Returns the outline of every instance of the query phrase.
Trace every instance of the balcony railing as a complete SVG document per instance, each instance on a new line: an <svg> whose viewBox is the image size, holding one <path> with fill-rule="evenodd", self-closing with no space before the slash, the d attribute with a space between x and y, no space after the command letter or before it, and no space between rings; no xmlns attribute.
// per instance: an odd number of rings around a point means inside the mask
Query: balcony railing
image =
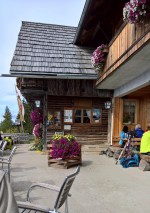
<svg viewBox="0 0 150 213"><path fill-rule="evenodd" d="M146 20L146 22L142 24L123 24L119 31L112 40L109 45L109 51L104 69L102 77L103 79L112 72L114 71L133 54L149 40L150 40L150 20Z"/></svg>

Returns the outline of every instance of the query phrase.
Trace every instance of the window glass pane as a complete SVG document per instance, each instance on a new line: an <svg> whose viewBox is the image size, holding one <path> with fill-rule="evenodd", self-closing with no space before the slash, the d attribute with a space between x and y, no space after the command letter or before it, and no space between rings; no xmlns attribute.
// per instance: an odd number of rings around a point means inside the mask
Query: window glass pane
<svg viewBox="0 0 150 213"><path fill-rule="evenodd" d="M75 116L81 116L81 110L77 110L79 109L75 110Z"/></svg>
<svg viewBox="0 0 150 213"><path fill-rule="evenodd" d="M83 123L90 123L90 118L88 117L84 117L83 119Z"/></svg>
<svg viewBox="0 0 150 213"><path fill-rule="evenodd" d="M54 114L54 122L55 126L60 126L61 120L61 115L60 111L55 111Z"/></svg>
<svg viewBox="0 0 150 213"><path fill-rule="evenodd" d="M91 110L87 109L89 110L85 109L83 109L83 123L90 123L91 119Z"/></svg>
<svg viewBox="0 0 150 213"><path fill-rule="evenodd" d="M124 100L123 116L123 122L126 123L135 123L135 115L136 107L136 103L137 102L133 101Z"/></svg>
<svg viewBox="0 0 150 213"><path fill-rule="evenodd" d="M100 109L94 108L93 111L93 122L95 123L99 123L100 121L100 115L101 117Z"/></svg>
<svg viewBox="0 0 150 213"><path fill-rule="evenodd" d="M76 109L75 112L75 123L81 123L82 121L81 114L82 116L82 110L80 109Z"/></svg>
<svg viewBox="0 0 150 213"><path fill-rule="evenodd" d="M47 123L48 126L53 124L53 113L52 112L48 112L48 116Z"/></svg>
<svg viewBox="0 0 150 213"><path fill-rule="evenodd" d="M75 123L81 123L81 117L75 117Z"/></svg>

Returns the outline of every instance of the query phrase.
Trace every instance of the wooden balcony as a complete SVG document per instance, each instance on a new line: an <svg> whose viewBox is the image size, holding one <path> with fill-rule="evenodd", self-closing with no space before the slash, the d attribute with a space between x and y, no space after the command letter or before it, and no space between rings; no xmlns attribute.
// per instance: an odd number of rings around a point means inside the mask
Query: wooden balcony
<svg viewBox="0 0 150 213"><path fill-rule="evenodd" d="M144 46L150 41L150 20L146 20L145 23L141 24L123 24L118 32L112 40L109 45L109 51L104 69L102 74L98 80L96 84L98 85L109 76L115 72L120 66L135 54Z"/></svg>

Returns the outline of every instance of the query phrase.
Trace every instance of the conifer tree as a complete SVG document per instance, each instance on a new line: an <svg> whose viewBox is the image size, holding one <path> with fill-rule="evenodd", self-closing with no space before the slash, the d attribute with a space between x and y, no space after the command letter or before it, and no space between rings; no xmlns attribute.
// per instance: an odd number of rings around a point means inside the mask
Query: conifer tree
<svg viewBox="0 0 150 213"><path fill-rule="evenodd" d="M4 116L3 114L4 119L1 123L1 128L2 132L5 132L3 133L7 132L11 132L13 123L12 120L12 115L8 107L9 106L6 106Z"/></svg>

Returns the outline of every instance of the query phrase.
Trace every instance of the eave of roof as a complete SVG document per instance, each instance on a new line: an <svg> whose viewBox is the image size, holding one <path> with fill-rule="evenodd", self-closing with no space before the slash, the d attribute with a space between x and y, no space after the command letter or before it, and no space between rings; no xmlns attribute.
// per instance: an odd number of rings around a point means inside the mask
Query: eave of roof
<svg viewBox="0 0 150 213"><path fill-rule="evenodd" d="M86 0L82 14L77 28L76 32L73 42L75 45L77 41L79 36L80 36L81 31L84 24L85 19L86 15L87 17L88 11L92 2L92 0Z"/></svg>
<svg viewBox="0 0 150 213"><path fill-rule="evenodd" d="M14 73L10 74L2 74L1 77L14 77L18 78L16 77L27 78L32 78L47 79L90 79L88 80L92 79L95 80L97 79L97 75L95 74L66 74L68 75L64 74L46 74L48 75L43 74L39 74L23 73Z"/></svg>

